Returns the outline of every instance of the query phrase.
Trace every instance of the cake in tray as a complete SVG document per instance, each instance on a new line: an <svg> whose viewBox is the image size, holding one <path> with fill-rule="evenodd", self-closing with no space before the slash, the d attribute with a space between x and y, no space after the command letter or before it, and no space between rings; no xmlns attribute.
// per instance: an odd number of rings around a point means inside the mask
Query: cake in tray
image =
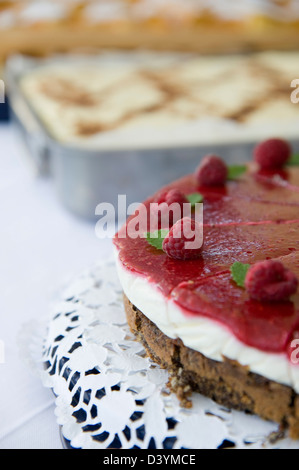
<svg viewBox="0 0 299 470"><path fill-rule="evenodd" d="M206 53L233 52L272 49L297 49L299 42L298 32L299 28L299 10L297 0L241 0L237 2L232 0L84 0L80 1L60 0L8 0L0 3L0 55L2 59L16 52L37 55L43 55L55 52L72 50L79 47L90 48L108 47L121 48L131 48L142 47L161 50L184 50Z"/></svg>
<svg viewBox="0 0 299 470"><path fill-rule="evenodd" d="M297 138L299 121L298 104L291 101L291 94L297 92L291 85L297 75L298 52L265 52L243 55L201 56L196 54L149 52L124 52L123 54L109 52L85 57L79 56L59 57L37 62L35 66L26 68L20 79L20 89L30 105L52 137L63 144L73 144L93 148L161 147L208 144L217 144L254 141L263 139L273 133L283 135L289 139Z"/></svg>
<svg viewBox="0 0 299 470"><path fill-rule="evenodd" d="M199 392L228 407L256 414L265 419L279 423L281 429L287 430L292 438L299 439L299 288L299 158L293 154L288 141L271 138L256 145L251 163L228 167L219 155L206 155L192 174L182 177L147 199L127 221L114 238L119 277L124 293L124 303L130 328L143 344L149 356L170 372L169 385L185 406L192 405L192 392ZM181 209L193 201L191 216L186 217L168 210L175 202ZM186 242L195 239L198 229L203 232L203 242L192 249L187 247ZM203 206L203 220L195 219L195 201L200 201ZM189 231L181 230L189 222ZM139 236L133 236L135 228Z"/></svg>

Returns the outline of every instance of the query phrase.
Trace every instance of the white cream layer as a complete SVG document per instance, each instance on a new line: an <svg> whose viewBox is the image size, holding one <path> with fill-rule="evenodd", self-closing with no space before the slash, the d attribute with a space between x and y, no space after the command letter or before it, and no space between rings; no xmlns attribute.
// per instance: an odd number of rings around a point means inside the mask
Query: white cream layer
<svg viewBox="0 0 299 470"><path fill-rule="evenodd" d="M223 356L238 361L242 366L247 366L250 371L261 375L276 382L290 386L299 394L299 364L292 364L285 354L279 353L268 353L246 345L238 340L225 326L208 318L199 316L193 317L185 314L183 310L170 298L165 296L156 286L145 277L131 271L124 266L117 256L116 262L119 279L124 292L130 301L166 335L171 338L180 338L186 346L200 352L208 358L218 361L223 361Z"/></svg>

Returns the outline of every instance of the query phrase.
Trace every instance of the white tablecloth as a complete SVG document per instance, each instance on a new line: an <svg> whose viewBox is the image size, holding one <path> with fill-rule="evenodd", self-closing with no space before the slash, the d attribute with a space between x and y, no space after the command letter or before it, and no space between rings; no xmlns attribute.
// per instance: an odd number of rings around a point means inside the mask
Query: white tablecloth
<svg viewBox="0 0 299 470"><path fill-rule="evenodd" d="M36 177L26 159L26 152L10 124L1 124L0 129L0 293L0 340L4 342L5 354L4 363L0 363L0 449L62 448L58 427L55 416L54 396L50 390L44 388L38 379L22 360L19 353L17 337L23 324L49 314L50 307L65 280L94 264L97 259L110 256L112 251L111 239L100 239L96 237L94 224L77 218L65 210L57 199L51 180Z"/></svg>

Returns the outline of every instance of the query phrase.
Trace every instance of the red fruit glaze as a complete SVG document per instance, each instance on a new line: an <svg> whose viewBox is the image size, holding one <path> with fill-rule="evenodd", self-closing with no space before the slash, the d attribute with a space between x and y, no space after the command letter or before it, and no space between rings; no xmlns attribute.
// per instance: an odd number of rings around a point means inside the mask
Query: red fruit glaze
<svg viewBox="0 0 299 470"><path fill-rule="evenodd" d="M191 312L193 316L200 315L215 320L226 326L239 340L248 345L264 351L275 352L286 351L290 335L298 323L298 303L288 302L264 303L249 298L245 289L236 287L232 281L230 273L221 273L192 283L188 282L182 283L172 291L172 296L178 305Z"/></svg>
<svg viewBox="0 0 299 470"><path fill-rule="evenodd" d="M176 188L186 195L200 191L204 197L204 245L199 258L186 261L171 258L162 250L158 250L149 244L145 238L130 238L125 236L127 229L124 225L114 239L119 255L119 259L123 266L137 275L144 277L166 297L174 300L187 317L206 316L229 328L234 335L247 345L263 350L288 354L288 345L295 331L299 329L299 291L289 301L279 302L261 302L251 299L246 290L237 286L231 279L230 267L236 261L253 265L257 262L277 258L299 278L299 167L289 167L287 178L281 186L279 179L265 175L262 179L256 178L256 174L249 171L237 180L228 182L222 187L200 187L194 174L186 176L166 187L165 191ZM150 203L156 200L157 195L144 202L149 211ZM135 217L131 216L128 222Z"/></svg>
<svg viewBox="0 0 299 470"><path fill-rule="evenodd" d="M253 153L255 161L257 162L262 169L268 169L279 168L286 164L291 154L291 149L290 145L286 141L282 139L272 138L262 142L256 146Z"/></svg>
<svg viewBox="0 0 299 470"><path fill-rule="evenodd" d="M184 203L188 202L187 198L186 197L180 190L176 189L169 189L171 190L163 191L158 194L157 198L154 200L159 204L165 202L169 205L173 203L178 203L182 205Z"/></svg>
<svg viewBox="0 0 299 470"><path fill-rule="evenodd" d="M195 175L199 185L202 186L220 186L225 184L227 177L228 170L226 165L221 158L215 155L206 155L203 159L198 167L195 172Z"/></svg>
<svg viewBox="0 0 299 470"><path fill-rule="evenodd" d="M175 223L163 241L163 250L169 257L182 260L197 259L201 254L203 246L203 226L197 222L189 218L185 217ZM196 246L193 248L188 248L188 246L191 242Z"/></svg>
<svg viewBox="0 0 299 470"><path fill-rule="evenodd" d="M156 218L157 222L157 228L165 227L170 228L175 222L183 217L183 205L189 202L188 201L184 194L178 189L174 188L169 190L160 192L157 196L153 202L156 203L151 206L151 215ZM174 211L168 209L170 208L168 207L177 205Z"/></svg>
<svg viewBox="0 0 299 470"><path fill-rule="evenodd" d="M248 270L245 281L245 286L249 296L253 299L261 301L275 302L288 300L290 296L296 293L298 285L298 280L294 273L285 267L282 262L275 260L265 260L254 265Z"/></svg>

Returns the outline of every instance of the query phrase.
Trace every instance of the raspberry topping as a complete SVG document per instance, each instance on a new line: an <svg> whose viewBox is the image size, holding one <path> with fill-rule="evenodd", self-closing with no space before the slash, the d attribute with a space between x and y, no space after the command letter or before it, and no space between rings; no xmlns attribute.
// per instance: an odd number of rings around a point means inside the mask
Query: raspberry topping
<svg viewBox="0 0 299 470"><path fill-rule="evenodd" d="M151 206L151 216L156 217L158 228L165 227L171 228L174 223L178 220L182 218L183 214L183 204L189 202L183 193L177 189L170 189L172 190L162 192L158 194L155 200L155 204ZM175 210L170 210L169 206L173 205L176 204L173 208Z"/></svg>
<svg viewBox="0 0 299 470"><path fill-rule="evenodd" d="M186 217L181 219L175 223L165 238L162 246L163 250L169 257L182 260L197 259L201 254L203 246L203 225L190 218Z"/></svg>
<svg viewBox="0 0 299 470"><path fill-rule="evenodd" d="M285 267L280 261L272 260L266 260L253 265L248 271L245 280L245 287L251 298L260 301L283 301L288 300L290 296L296 292L298 285L298 280L294 273Z"/></svg>
<svg viewBox="0 0 299 470"><path fill-rule="evenodd" d="M223 160L219 157L215 155L206 155L202 160L195 172L195 175L200 186L218 186L222 185L226 182L228 171L227 167Z"/></svg>
<svg viewBox="0 0 299 470"><path fill-rule="evenodd" d="M184 203L188 202L186 197L185 196L180 190L176 189L171 189L171 190L159 193L155 201L159 204L165 202L169 205L173 203L178 203L182 205Z"/></svg>
<svg viewBox="0 0 299 470"><path fill-rule="evenodd" d="M257 162L262 169L273 169L282 167L288 160L291 154L291 148L289 144L285 140L276 138L272 138L262 142L256 146L253 153L255 161Z"/></svg>

